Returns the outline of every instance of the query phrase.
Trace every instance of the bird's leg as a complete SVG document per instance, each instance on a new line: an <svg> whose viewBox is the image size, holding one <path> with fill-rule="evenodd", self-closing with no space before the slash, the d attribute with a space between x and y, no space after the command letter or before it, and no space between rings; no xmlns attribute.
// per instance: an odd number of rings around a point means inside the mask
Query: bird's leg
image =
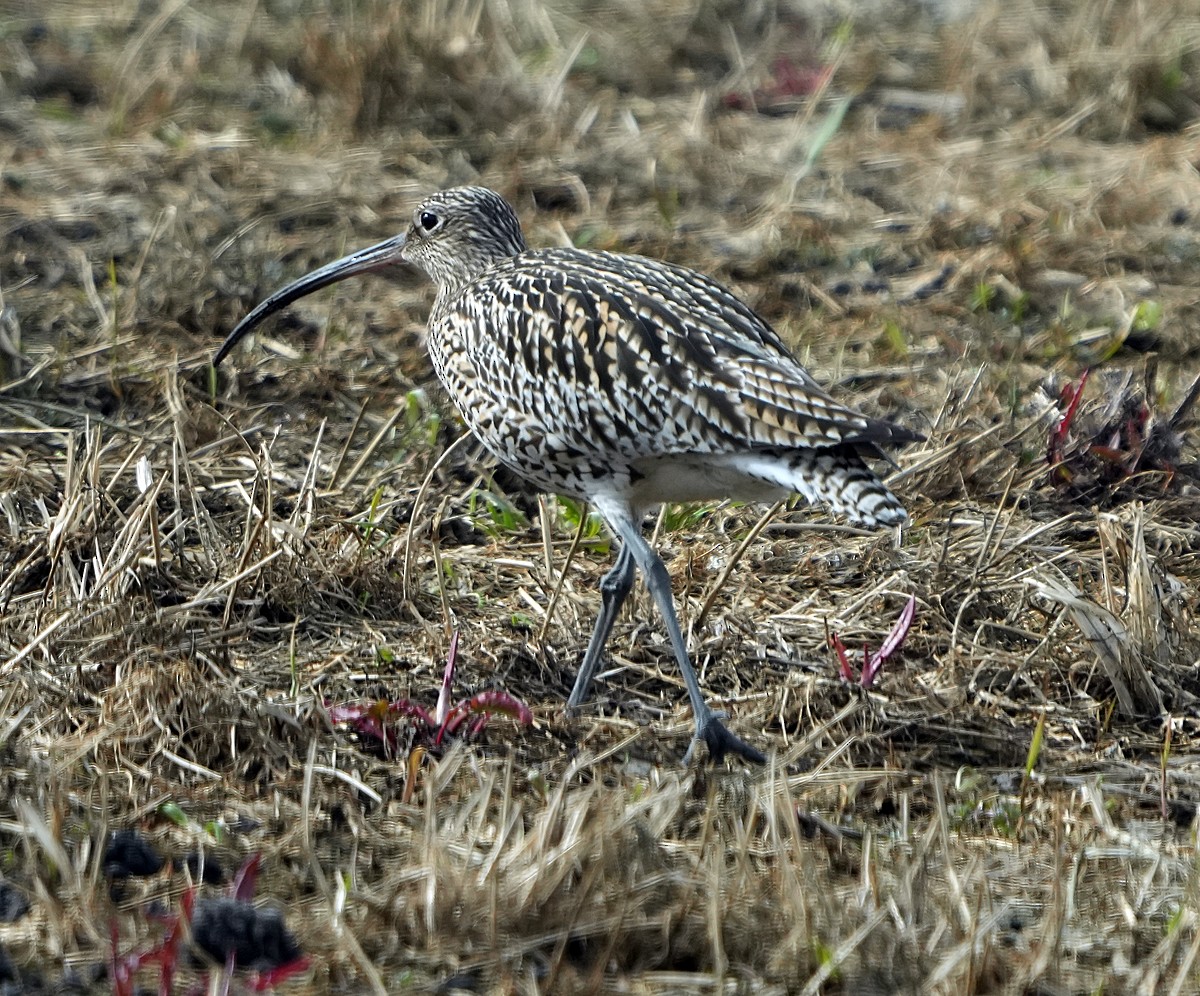
<svg viewBox="0 0 1200 996"><path fill-rule="evenodd" d="M628 545L622 544L615 565L605 574L600 583L602 605L572 691L567 701L567 711L575 709L585 700L616 618L624 601L631 590L636 571L636 565Z"/></svg>
<svg viewBox="0 0 1200 996"><path fill-rule="evenodd" d="M619 509L612 503L600 509L623 544L623 552L628 551L644 575L649 590L662 616L688 692L696 724L695 738L685 757L685 764L690 757L696 740L704 740L713 759L719 762L729 751L756 763L765 763L765 756L755 748L730 732L721 721L721 715L713 711L706 703L697 677L691 664L675 610L669 575L662 560L642 535L639 524L628 509Z"/></svg>

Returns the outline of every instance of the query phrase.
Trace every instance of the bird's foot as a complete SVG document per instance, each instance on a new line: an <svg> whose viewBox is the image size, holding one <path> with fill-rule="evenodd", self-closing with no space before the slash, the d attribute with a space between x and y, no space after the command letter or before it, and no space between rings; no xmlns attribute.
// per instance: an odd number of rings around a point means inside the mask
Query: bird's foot
<svg viewBox="0 0 1200 996"><path fill-rule="evenodd" d="M713 712L698 723L695 736L684 757L683 762L685 766L689 764L697 744L702 741L706 744L710 757L714 763L720 763L729 752L757 764L764 764L767 758L757 749L728 730L721 721L725 713Z"/></svg>

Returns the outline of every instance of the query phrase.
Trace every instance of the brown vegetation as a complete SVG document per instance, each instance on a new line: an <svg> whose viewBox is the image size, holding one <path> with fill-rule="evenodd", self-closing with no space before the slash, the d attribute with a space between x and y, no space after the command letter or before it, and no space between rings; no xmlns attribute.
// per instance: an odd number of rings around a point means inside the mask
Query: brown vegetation
<svg viewBox="0 0 1200 996"><path fill-rule="evenodd" d="M485 992L1182 993L1200 991L1200 880L1197 875L1200 474L1192 409L1200 360L1198 128L1200 13L1192 3L932 3L819 5L713 0L444 0L69 4L6 2L0 11L0 876L31 899L30 913L0 928L0 947L28 980L77 972L102 993L113 919L124 951L153 944L150 899L178 906L186 870L108 889L101 856L110 830L137 827L167 856L204 851L231 867L261 851L257 900L280 907L312 965L283 992L426 992L448 983ZM602 534L573 545L579 510L523 493L465 442L419 344L430 289L418 276L346 284L295 306L213 376L207 360L225 333L260 297L304 271L398 230L421 193L460 182L487 182L517 204L531 241L631 250L693 265L735 286L839 395L875 414L903 415L931 437L900 455L894 481L914 517L903 538L856 534L802 508L667 509L657 524L702 680L737 732L773 754L766 770L680 768L692 723L649 600L636 592L612 640L613 660L579 719L561 715L610 557ZM481 736L415 757L329 721L325 703L435 698L452 632L461 634L457 695L504 688L534 708L532 728L496 716ZM911 594L918 602L913 630L868 691L844 684L827 636L877 648Z"/></svg>

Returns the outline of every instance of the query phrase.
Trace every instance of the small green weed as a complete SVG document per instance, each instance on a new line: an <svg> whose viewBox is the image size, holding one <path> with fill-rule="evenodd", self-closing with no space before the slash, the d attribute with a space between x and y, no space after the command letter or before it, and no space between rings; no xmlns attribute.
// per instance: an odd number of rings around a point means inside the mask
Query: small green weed
<svg viewBox="0 0 1200 996"><path fill-rule="evenodd" d="M471 493L468 503L468 516L474 525L489 536L494 538L523 532L528 526L528 521L524 514L505 498L493 492L481 489L477 489Z"/></svg>

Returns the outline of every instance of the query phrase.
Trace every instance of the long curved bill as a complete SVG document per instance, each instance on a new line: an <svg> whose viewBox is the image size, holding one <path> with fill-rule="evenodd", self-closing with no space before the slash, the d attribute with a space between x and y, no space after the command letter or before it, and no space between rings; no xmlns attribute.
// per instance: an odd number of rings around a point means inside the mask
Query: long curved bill
<svg viewBox="0 0 1200 996"><path fill-rule="evenodd" d="M402 262L401 252L406 240L406 234L401 234L325 265L277 291L259 304L234 328L213 357L212 366L218 366L240 340L267 318L299 299L317 290L355 275L379 270Z"/></svg>

